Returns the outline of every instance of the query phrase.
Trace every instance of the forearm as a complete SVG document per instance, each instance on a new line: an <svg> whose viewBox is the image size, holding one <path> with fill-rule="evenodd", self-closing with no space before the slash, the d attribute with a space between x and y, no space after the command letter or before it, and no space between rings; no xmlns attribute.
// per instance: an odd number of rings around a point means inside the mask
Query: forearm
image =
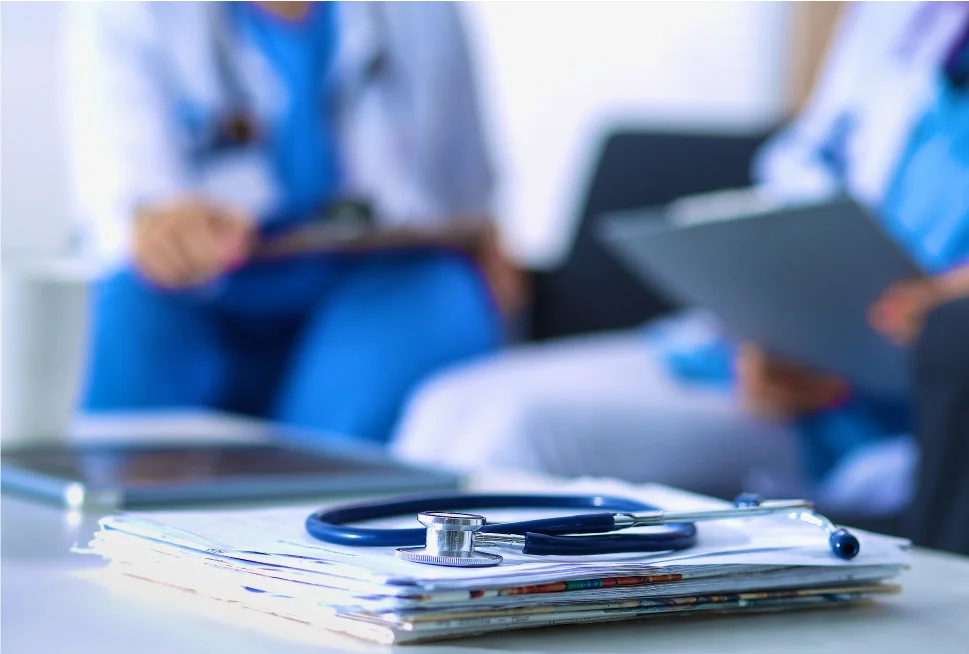
<svg viewBox="0 0 969 654"><path fill-rule="evenodd" d="M951 301L966 297L969 297L969 264L963 264L961 266L941 275L937 278L942 295L943 301Z"/></svg>

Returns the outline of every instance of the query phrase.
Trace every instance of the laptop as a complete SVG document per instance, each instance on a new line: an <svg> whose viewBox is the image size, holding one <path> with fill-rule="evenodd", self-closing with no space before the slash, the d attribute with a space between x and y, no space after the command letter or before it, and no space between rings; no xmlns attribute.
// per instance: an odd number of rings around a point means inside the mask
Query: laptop
<svg viewBox="0 0 969 654"><path fill-rule="evenodd" d="M754 342L773 353L846 378L856 388L875 397L896 398L909 390L909 356L906 349L896 346L872 330L867 321L867 309L891 283L924 275L922 271L869 213L854 201L844 198L779 207L759 200L752 193L747 203L725 196L660 208L625 211L603 216L600 235L606 246L644 282L658 288L685 304L706 308L719 317L729 337Z"/></svg>

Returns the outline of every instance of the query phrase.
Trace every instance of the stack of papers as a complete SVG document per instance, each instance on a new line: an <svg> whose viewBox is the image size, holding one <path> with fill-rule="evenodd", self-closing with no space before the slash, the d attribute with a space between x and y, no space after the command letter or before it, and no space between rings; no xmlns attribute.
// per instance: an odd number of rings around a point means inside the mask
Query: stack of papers
<svg viewBox="0 0 969 654"><path fill-rule="evenodd" d="M887 582L908 567L908 541L857 531L862 552L850 562L832 556L824 533L815 526L778 516L699 523L699 545L681 552L570 557L537 557L496 549L505 559L499 567L470 569L422 565L398 560L392 548L350 548L318 542L304 532L307 506L239 511L196 511L124 514L105 518L88 551L105 557L117 572L385 644L423 641L512 629L582 622L601 622L662 615L743 612L846 605L899 591L899 586ZM634 486L599 480L586 480L555 489L564 494L590 493L629 497L673 510L698 510L729 507L728 503L657 485ZM490 522L537 517L534 512L508 510L488 513ZM417 526L415 517L381 523L385 526Z"/></svg>

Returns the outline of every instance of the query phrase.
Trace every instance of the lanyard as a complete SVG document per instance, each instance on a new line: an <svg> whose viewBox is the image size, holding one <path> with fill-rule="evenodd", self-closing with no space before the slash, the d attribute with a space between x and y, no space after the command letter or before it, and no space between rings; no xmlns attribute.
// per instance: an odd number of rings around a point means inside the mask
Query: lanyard
<svg viewBox="0 0 969 654"><path fill-rule="evenodd" d="M956 88L965 89L969 84L969 15L964 19L964 27L945 60L944 70L947 79Z"/></svg>

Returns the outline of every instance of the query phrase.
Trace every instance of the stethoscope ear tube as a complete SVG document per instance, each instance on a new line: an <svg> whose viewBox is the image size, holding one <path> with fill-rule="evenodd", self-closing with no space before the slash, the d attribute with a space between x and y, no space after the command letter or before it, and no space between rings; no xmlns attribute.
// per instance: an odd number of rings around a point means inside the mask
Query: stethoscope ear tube
<svg viewBox="0 0 969 654"><path fill-rule="evenodd" d="M828 544L835 556L847 560L854 558L860 550L860 543L854 535L814 511L813 504L804 500L783 500L765 501L760 496L742 495L736 499L734 508L668 512L638 501L612 497L577 495L494 495L459 494L401 498L387 502L367 503L321 510L307 517L306 530L316 539L334 544L361 547L396 547L399 558L414 562L469 567L498 564L502 557L480 552L475 548L510 547L528 555L551 556L585 556L606 554L680 551L697 545L696 521L738 519L779 514L820 527L828 536ZM524 509L594 509L600 512L503 523L487 523L485 516L463 511L509 508ZM415 514L426 529L377 529L347 524ZM615 533L632 527L652 527L649 533Z"/></svg>
<svg viewBox="0 0 969 654"><path fill-rule="evenodd" d="M697 543L697 528L691 523L669 523L667 527L674 527L679 529L663 533L646 535L628 534L606 534L576 537L564 536L555 536L542 533L526 533L522 553L528 555L561 556L585 556L601 554L635 553L672 551L692 548Z"/></svg>
<svg viewBox="0 0 969 654"><path fill-rule="evenodd" d="M497 532L509 534L525 535L532 533L554 536L577 534L597 534L617 530L614 513L592 513L514 522L515 523L503 523L485 524L479 531L483 533L492 533Z"/></svg>
<svg viewBox="0 0 969 654"><path fill-rule="evenodd" d="M603 496L571 495L506 495L453 494L409 497L381 503L365 503L317 511L307 517L305 524L307 532L315 539L334 544L355 547L399 547L420 545L426 541L425 528L403 529L381 529L353 526L350 523L412 515L430 511L505 509L513 507L520 509L594 509L602 512L496 524L485 524L480 531L484 533L524 534L539 532L546 535L603 533L616 528L614 512L623 513L658 510L654 506L628 499ZM688 535L684 529L687 525L676 523L670 530L643 536L652 539L670 534L684 537ZM692 534L695 538L695 527L689 524Z"/></svg>

